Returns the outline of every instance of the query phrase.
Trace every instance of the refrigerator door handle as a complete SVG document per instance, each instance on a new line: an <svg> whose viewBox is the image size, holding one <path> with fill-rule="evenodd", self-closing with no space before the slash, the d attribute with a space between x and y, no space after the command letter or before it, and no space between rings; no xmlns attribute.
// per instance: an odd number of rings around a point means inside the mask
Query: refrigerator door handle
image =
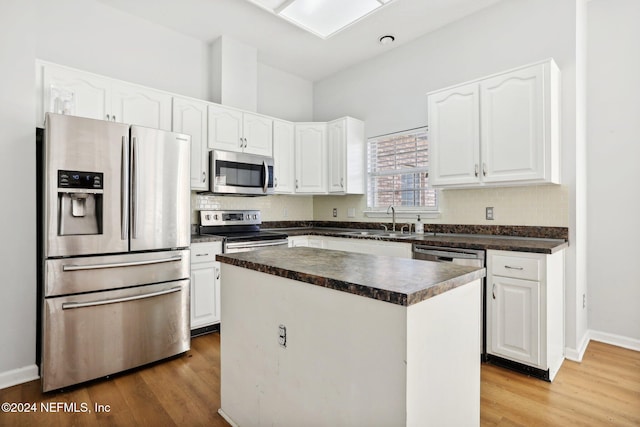
<svg viewBox="0 0 640 427"><path fill-rule="evenodd" d="M129 184L128 180L129 162L129 153L127 141L127 136L122 136L122 159L121 182L121 240L127 240L128 236L129 222Z"/></svg>
<svg viewBox="0 0 640 427"><path fill-rule="evenodd" d="M126 302L149 298L177 292L181 291L181 287L174 287L169 289L150 293L133 296L93 301L85 302L67 302L62 304L62 309L64 310L81 308L97 306L109 304Z"/></svg>
<svg viewBox="0 0 640 427"><path fill-rule="evenodd" d="M263 193L267 193L269 180L269 170L266 161L263 161L264 174Z"/></svg>
<svg viewBox="0 0 640 427"><path fill-rule="evenodd" d="M138 173L138 142L135 136L132 139L132 156L131 160L132 166L131 165L132 186L131 209L131 224L132 238L135 239L138 237L137 222L138 224L137 217L138 213L137 198L139 193L138 184L139 180Z"/></svg>
<svg viewBox="0 0 640 427"><path fill-rule="evenodd" d="M98 264L78 265L63 265L62 270L65 271L71 271L88 270L99 269L112 268L125 267L147 265L164 263L169 262L181 261L183 256L179 255L169 258L148 260L136 261L113 263Z"/></svg>

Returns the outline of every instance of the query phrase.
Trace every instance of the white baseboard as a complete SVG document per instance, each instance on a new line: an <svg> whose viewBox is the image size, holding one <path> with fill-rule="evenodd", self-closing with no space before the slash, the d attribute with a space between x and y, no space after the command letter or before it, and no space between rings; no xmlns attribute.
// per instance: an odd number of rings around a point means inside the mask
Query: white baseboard
<svg viewBox="0 0 640 427"><path fill-rule="evenodd" d="M36 364L0 373L0 389L6 388L34 380L39 379L38 368Z"/></svg>
<svg viewBox="0 0 640 427"><path fill-rule="evenodd" d="M581 362L585 352L590 340L590 331L586 331L586 332L583 336L581 341L577 349L569 348L565 347L565 358L577 362Z"/></svg>
<svg viewBox="0 0 640 427"><path fill-rule="evenodd" d="M640 351L640 340L618 335L593 330L589 330L590 339L612 345L636 351Z"/></svg>
<svg viewBox="0 0 640 427"><path fill-rule="evenodd" d="M221 409L223 408L219 408L218 411L219 415L220 415L233 427L238 427L238 425Z"/></svg>

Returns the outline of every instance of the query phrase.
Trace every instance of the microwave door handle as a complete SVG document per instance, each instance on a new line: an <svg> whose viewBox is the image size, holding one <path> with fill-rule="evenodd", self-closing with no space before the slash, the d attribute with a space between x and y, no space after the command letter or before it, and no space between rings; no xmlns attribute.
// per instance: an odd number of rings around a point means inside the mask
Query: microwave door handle
<svg viewBox="0 0 640 427"><path fill-rule="evenodd" d="M263 161L264 175L263 192L263 193L267 193L269 180L269 172L268 167L266 161Z"/></svg>
<svg viewBox="0 0 640 427"><path fill-rule="evenodd" d="M129 220L129 182L128 178L129 166L129 153L127 140L127 136L122 136L122 155L121 178L121 240L127 240L128 236Z"/></svg>

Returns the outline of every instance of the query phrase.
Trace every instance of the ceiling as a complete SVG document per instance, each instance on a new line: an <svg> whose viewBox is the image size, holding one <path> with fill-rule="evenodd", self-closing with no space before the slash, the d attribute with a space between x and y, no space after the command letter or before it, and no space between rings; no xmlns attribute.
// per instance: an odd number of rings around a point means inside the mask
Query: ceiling
<svg viewBox="0 0 640 427"><path fill-rule="evenodd" d="M496 3L502 0L397 0L366 17L352 26L325 40L318 37L245 0L98 0L120 10L172 29L205 42L211 42L223 34L257 48L259 62L299 76L310 81L317 81L346 68L395 48L449 23ZM397 40L393 43L382 45L377 40L384 34L393 34Z"/></svg>

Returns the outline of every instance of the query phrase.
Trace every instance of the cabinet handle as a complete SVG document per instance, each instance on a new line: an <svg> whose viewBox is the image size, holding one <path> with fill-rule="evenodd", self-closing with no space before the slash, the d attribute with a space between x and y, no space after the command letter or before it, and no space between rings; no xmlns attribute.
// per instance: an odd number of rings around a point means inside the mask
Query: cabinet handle
<svg viewBox="0 0 640 427"><path fill-rule="evenodd" d="M522 270L525 268L517 266L513 266L505 265L506 270L507 269L518 270Z"/></svg>
<svg viewBox="0 0 640 427"><path fill-rule="evenodd" d="M107 114L106 117L107 121L110 121L111 119L109 114Z"/></svg>
<svg viewBox="0 0 640 427"><path fill-rule="evenodd" d="M483 166L482 168L483 172L483 176L486 176L487 174L486 162L485 164L483 161Z"/></svg>
<svg viewBox="0 0 640 427"><path fill-rule="evenodd" d="M243 148L244 144L243 146L243 139L242 137L239 139L240 143L240 148Z"/></svg>
<svg viewBox="0 0 640 427"><path fill-rule="evenodd" d="M494 300L496 299L495 290L495 284L494 282L492 289L492 295Z"/></svg>
<svg viewBox="0 0 640 427"><path fill-rule="evenodd" d="M244 147L245 148L247 148L248 142L247 143L247 138L244 138L244 144L245 142Z"/></svg>
<svg viewBox="0 0 640 427"><path fill-rule="evenodd" d="M480 176L479 175L479 168L478 164L475 164L474 169L475 178L476 177Z"/></svg>
<svg viewBox="0 0 640 427"><path fill-rule="evenodd" d="M218 268L216 268L216 280L219 280L220 278L220 269Z"/></svg>
<svg viewBox="0 0 640 427"><path fill-rule="evenodd" d="M206 172L203 172L202 175L202 182L205 183L206 181Z"/></svg>
<svg viewBox="0 0 640 427"><path fill-rule="evenodd" d="M114 115L112 116L114 123L116 120L116 116Z"/></svg>
<svg viewBox="0 0 640 427"><path fill-rule="evenodd" d="M277 188L278 186L278 180L276 176L274 179L274 187Z"/></svg>
<svg viewBox="0 0 640 427"><path fill-rule="evenodd" d="M344 178L341 178L340 183L341 188L344 188Z"/></svg>
<svg viewBox="0 0 640 427"><path fill-rule="evenodd" d="M201 256L209 256L209 254L207 253L200 253L195 255L198 257Z"/></svg>
<svg viewBox="0 0 640 427"><path fill-rule="evenodd" d="M299 187L299 181L300 180L296 179L295 184L295 188L298 189Z"/></svg>

